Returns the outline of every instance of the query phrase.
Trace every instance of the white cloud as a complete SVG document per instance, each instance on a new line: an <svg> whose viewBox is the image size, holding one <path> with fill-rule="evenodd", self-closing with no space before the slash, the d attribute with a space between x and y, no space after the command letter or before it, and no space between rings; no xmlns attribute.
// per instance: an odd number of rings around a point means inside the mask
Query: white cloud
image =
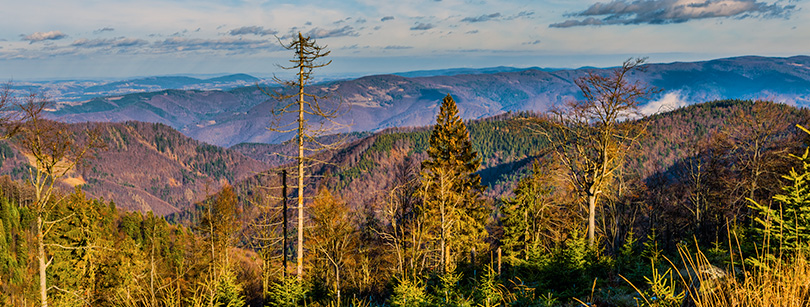
<svg viewBox="0 0 810 307"><path fill-rule="evenodd" d="M86 39L84 38L76 40L70 45L76 47L89 48L98 48L121 47L129 47L144 46L149 44L149 42L145 40L141 39L120 37L119 38L105 39Z"/></svg>
<svg viewBox="0 0 810 307"><path fill-rule="evenodd" d="M461 21L464 22L468 22L472 23L479 22L484 22L497 19L503 16L499 13L493 13L491 14L486 14L474 17L467 17L462 19Z"/></svg>
<svg viewBox="0 0 810 307"><path fill-rule="evenodd" d="M409 29L412 30L418 31L421 30L426 30L433 29L435 26L433 24L429 23L418 23Z"/></svg>
<svg viewBox="0 0 810 307"><path fill-rule="evenodd" d="M30 35L24 36L23 40L32 42L30 43L48 40L57 40L62 39L68 36L60 31L50 31L48 32L36 32Z"/></svg>
<svg viewBox="0 0 810 307"><path fill-rule="evenodd" d="M341 28L331 29L319 28L317 27L309 31L306 35L316 39L332 37L351 36L357 36L359 35L352 26L345 26Z"/></svg>
<svg viewBox="0 0 810 307"><path fill-rule="evenodd" d="M233 39L235 38L204 39L177 37L171 37L161 41L156 42L151 45L157 51L169 53L195 51L230 51L240 53L256 53L269 50L281 50L280 46L276 44L272 44L271 41L265 40Z"/></svg>
<svg viewBox="0 0 810 307"><path fill-rule="evenodd" d="M98 29L93 31L93 34L99 34L105 32L111 32L115 30L114 28L110 27L103 27L105 28Z"/></svg>

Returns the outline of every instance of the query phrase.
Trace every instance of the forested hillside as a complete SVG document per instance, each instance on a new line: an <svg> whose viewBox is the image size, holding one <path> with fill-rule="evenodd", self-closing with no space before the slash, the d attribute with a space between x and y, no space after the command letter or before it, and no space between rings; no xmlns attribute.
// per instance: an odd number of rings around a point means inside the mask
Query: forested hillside
<svg viewBox="0 0 810 307"><path fill-rule="evenodd" d="M93 197L115 202L117 207L130 211L153 212L160 216L174 213L215 193L226 183L235 183L270 167L265 164L230 150L196 141L163 124L127 122L121 123L62 124L62 128L84 137L80 132L84 130L98 130L106 147L98 151L72 172L64 184L72 186L81 185L83 190ZM3 159L0 170L15 179L28 180L27 161L17 148L14 138L2 143Z"/></svg>
<svg viewBox="0 0 810 307"><path fill-rule="evenodd" d="M644 285L643 277L651 273L648 260L663 266L661 255L677 255L677 249L696 239L700 246L715 246L717 265L728 263L731 249L720 247L734 236L756 237L757 211L751 208L751 200L768 204L787 182L781 177L800 164L788 153L802 153L806 137L796 126L810 124L810 112L782 104L736 100L724 100L690 106L635 121L646 128L646 133L633 147L620 181L599 209L598 231L604 254L592 255L582 250L584 212L580 199L560 174L560 165L549 152L546 139L538 132L549 128L547 116L521 112L467 123L472 143L482 162L478 173L486 187L484 202L491 213L488 219L489 245L492 251L509 246L505 253L503 282L521 280L535 290L536 300L541 292L564 298L588 294L589 289L580 286L597 281L597 291L610 291L611 287L626 285L617 274L622 274L638 285ZM330 190L330 197L338 197L352 213L346 222L353 225L355 255L347 261L344 274L382 274L388 280L399 273L378 269L397 266L394 250L386 250L401 224L409 220L413 210L418 210L420 163L426 159L430 128L413 129L391 129L357 141L334 153L322 154L331 164L319 168L311 182L319 191ZM533 235L530 239L515 232L525 221L516 226L510 216L517 209L509 206L527 196L541 199L530 223ZM265 186L267 195L280 195L280 183L278 174L270 173L260 182L252 180L237 191L258 191L257 186ZM742 241L744 257L753 255L753 241ZM609 295L632 295L601 292L602 300L618 305ZM376 270L356 272L356 264ZM568 257L583 257L580 263L569 263ZM478 260L495 265L488 255ZM350 284L362 287L362 280L353 280ZM360 287L360 293L380 291ZM264 209L253 208L256 217Z"/></svg>
<svg viewBox="0 0 810 307"><path fill-rule="evenodd" d="M659 174L669 174L683 167L682 163L707 152L740 150L741 145L729 142L746 142L742 135L764 132L754 131L751 124L772 125L770 133L760 136L776 143L763 143L764 149L782 148L784 139L797 136L795 124L806 124L810 119L810 114L805 110L781 104L760 102L754 107L753 101L735 100L724 100L704 103L654 115L639 121L646 129L646 133L640 141L626 170L631 177L649 180ZM324 166L315 173L330 176L322 180L339 189L354 187L355 191L346 193L348 202L358 207L375 191L385 191L386 187L365 189L385 182L397 164L407 160L413 160L415 164L424 159L423 153L428 148L429 127L419 128L398 128L386 130L347 144L345 148L333 153L321 153L332 165ZM467 122L474 148L482 159L480 174L484 183L489 186L487 193L493 197L508 195L519 178L526 175L533 159L543 157L548 151L546 139L539 132L544 127L545 116L537 113L518 112L485 119ZM231 148L249 156L278 165L284 155L289 156L295 148L290 145L242 144ZM776 121L767 120L772 116L780 120ZM267 154L277 152L281 155Z"/></svg>

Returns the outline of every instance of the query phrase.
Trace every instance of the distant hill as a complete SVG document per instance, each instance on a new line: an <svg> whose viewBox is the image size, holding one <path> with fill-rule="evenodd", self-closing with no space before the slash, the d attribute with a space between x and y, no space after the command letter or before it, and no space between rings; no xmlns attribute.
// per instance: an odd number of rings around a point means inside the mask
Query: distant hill
<svg viewBox="0 0 810 307"><path fill-rule="evenodd" d="M433 120L441 100L447 94L453 95L464 119L484 118L506 112L529 111L544 111L556 104L581 97L573 80L590 72L606 73L606 69L583 69L546 71L534 69L492 73L482 73L411 78L394 75L378 75L349 80L329 82L310 86L311 93L332 97L321 102L327 106L341 102L350 107L338 121L352 125L346 131L378 131L386 128L429 125ZM132 94L94 99L82 104L66 105L52 114L58 119L68 122L133 120L164 123L195 139L225 147L241 143L280 143L289 139L292 135L272 132L266 129L274 119L270 112L280 103L253 86L225 91L172 90L155 93ZM632 78L663 89L662 94L645 105L645 111L649 114L691 104L718 99L767 99L798 106L810 106L810 56L798 56L787 58L742 57L699 62L645 65L647 71L635 73ZM284 117L281 122L291 122L293 117Z"/></svg>
<svg viewBox="0 0 810 307"><path fill-rule="evenodd" d="M42 91L51 99L57 102L70 104L78 103L100 97L160 91L173 89L186 90L227 90L256 84L261 79L245 74L234 74L212 78L204 79L182 76L162 76L116 81L90 80L75 80L28 82L21 82L15 81L13 85L15 89L25 91Z"/></svg>
<svg viewBox="0 0 810 307"><path fill-rule="evenodd" d="M122 123L97 123L65 124L66 129L77 131L90 127L98 127L109 148L99 153L69 176L72 184L81 184L90 195L114 201L118 207L128 210L153 211L164 216L180 212L188 218L190 206L217 192L226 181L236 185L242 197L257 197L256 186L279 187L278 178L274 171L263 175L259 173L270 168L290 167L291 161L283 155L294 155L294 148L287 144L244 143L227 149L194 140L163 124L126 122ZM426 158L430 127L415 127L392 128L375 133L350 134L345 145L336 150L319 153L318 160L329 162L310 170L317 175L314 180L331 188L355 207L382 200L393 185L418 174L420 162ZM740 114L751 114L751 101L723 100L684 107L641 119L647 127L647 133L640 141L638 152L629 162L628 175L639 180L664 180L677 183L683 163L703 151L712 154L735 148L724 134L747 129L732 119ZM532 112L514 112L467 122L474 148L482 159L480 174L490 197L508 195L518 179L525 175L532 160L544 156L547 149L546 140L533 130L543 127L543 116ZM768 137L776 140L800 136L793 124L810 124L810 110L781 104L770 104L771 115L787 127ZM28 161L18 153L13 140L0 142L0 174L23 180L27 174ZM789 169L768 172L773 176L784 173ZM733 163L737 160L726 162L710 159L714 163ZM650 183L650 187L670 186Z"/></svg>
<svg viewBox="0 0 810 307"><path fill-rule="evenodd" d="M163 124L135 122L119 123L66 124L65 129L77 132L89 128L100 129L102 138L109 148L95 154L69 176L71 184L81 184L84 191L95 197L114 201L118 207L131 211L152 211L161 215L171 214L202 200L208 195L218 192L225 182L236 183L268 168L267 164L252 159L234 151L196 141ZM16 150L16 146L13 140L0 142L0 174L5 174L17 179L27 179L27 160Z"/></svg>

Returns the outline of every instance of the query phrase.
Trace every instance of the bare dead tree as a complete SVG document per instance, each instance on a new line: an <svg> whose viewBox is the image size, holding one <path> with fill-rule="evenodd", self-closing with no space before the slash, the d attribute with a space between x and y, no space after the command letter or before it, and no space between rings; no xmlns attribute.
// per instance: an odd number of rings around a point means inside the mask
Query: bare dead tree
<svg viewBox="0 0 810 307"><path fill-rule="evenodd" d="M12 83L9 82L4 84L0 90L0 140L9 138L17 132L20 126L19 123L21 113L14 109L19 103L18 99L15 96L12 89Z"/></svg>
<svg viewBox="0 0 810 307"><path fill-rule="evenodd" d="M288 44L282 43L283 47L295 51L295 57L291 60L292 66L279 66L284 69L295 70L297 78L293 80L283 80L274 76L276 82L288 88L293 89L295 93L265 92L283 103L272 111L275 119L269 130L284 133L295 132L298 149L297 161L298 193L297 265L296 272L299 279L303 277L304 204L305 168L310 167L316 162L322 162L304 154L336 148L339 142L327 144L321 142L317 139L323 135L335 133L346 126L334 120L343 112L341 103L334 104L329 107L321 104L327 97L314 94L304 90L313 81L312 70L330 65L331 61L321 62L322 58L327 56L331 53L323 47L318 45L315 40L300 33ZM293 113L297 115L295 122L283 123L283 115ZM284 102L296 98L285 104Z"/></svg>
<svg viewBox="0 0 810 307"><path fill-rule="evenodd" d="M605 190L614 180L618 170L623 166L629 148L643 133L644 127L630 123L626 120L640 116L639 104L658 91L628 79L633 71L641 70L645 59L640 58L626 60L622 65L606 76L591 72L575 81L585 99L567 102L563 107L552 110L552 128L540 132L548 138L555 153L567 171L567 177L573 187L588 200L588 237L590 246L594 245L596 207L600 196L605 195Z"/></svg>

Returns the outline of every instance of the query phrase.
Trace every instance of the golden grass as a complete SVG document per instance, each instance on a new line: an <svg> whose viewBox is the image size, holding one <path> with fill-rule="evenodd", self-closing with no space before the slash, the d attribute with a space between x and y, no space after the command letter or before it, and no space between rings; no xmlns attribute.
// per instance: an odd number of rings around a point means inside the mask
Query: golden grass
<svg viewBox="0 0 810 307"><path fill-rule="evenodd" d="M679 248L679 256L687 268L677 272L673 278L680 283L682 288L686 293L682 306L711 307L731 307L744 306L748 307L769 306L810 306L810 264L805 256L801 254L786 259L782 259L763 253L753 259L749 259L746 264L730 267L724 271L712 265L701 251L692 252L685 248ZM657 306L656 302L641 295L645 306ZM676 270L676 265L669 261L671 267Z"/></svg>
<svg viewBox="0 0 810 307"><path fill-rule="evenodd" d="M710 295L701 295L700 291L704 291L708 289L690 289L689 297L693 298L696 306L808 306L808 291L810 284L810 267L805 256L797 256L791 259L784 260L776 259L764 259L768 256L762 256L759 260L760 265L752 266L742 269L740 273L731 272L730 276L721 280ZM697 267L704 266L707 262L702 254L698 253L695 257L696 261L693 265Z"/></svg>

